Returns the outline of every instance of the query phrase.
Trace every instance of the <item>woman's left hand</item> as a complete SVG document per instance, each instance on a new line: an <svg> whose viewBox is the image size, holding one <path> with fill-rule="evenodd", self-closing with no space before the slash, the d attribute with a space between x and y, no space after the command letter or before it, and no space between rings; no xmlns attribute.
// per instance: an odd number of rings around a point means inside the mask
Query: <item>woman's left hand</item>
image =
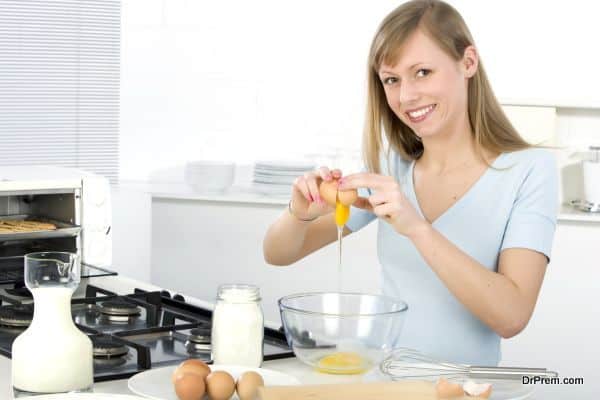
<svg viewBox="0 0 600 400"><path fill-rule="evenodd" d="M368 210L389 223L397 232L410 238L421 227L428 224L426 220L418 213L402 192L400 184L392 177L371 173L356 173L343 178L338 186L338 190L344 190L365 188L371 189L374 193L367 198L359 197L353 206Z"/></svg>

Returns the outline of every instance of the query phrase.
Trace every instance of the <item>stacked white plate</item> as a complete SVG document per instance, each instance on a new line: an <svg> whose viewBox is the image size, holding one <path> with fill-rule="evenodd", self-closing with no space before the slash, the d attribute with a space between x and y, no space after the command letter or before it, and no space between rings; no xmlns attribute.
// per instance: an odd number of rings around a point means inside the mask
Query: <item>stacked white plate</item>
<svg viewBox="0 0 600 400"><path fill-rule="evenodd" d="M255 191L266 195L287 196L291 194L291 188L295 179L307 172L315 169L315 165L309 162L299 161L292 162L288 161L259 161L254 164L253 178L252 185Z"/></svg>

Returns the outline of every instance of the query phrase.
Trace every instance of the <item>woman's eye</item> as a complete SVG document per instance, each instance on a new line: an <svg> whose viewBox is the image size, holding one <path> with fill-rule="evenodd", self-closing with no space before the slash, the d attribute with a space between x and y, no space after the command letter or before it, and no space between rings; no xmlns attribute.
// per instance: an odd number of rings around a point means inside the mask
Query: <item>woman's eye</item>
<svg viewBox="0 0 600 400"><path fill-rule="evenodd" d="M424 77L430 74L431 72L431 70L427 69L419 69L417 72L417 77Z"/></svg>
<svg viewBox="0 0 600 400"><path fill-rule="evenodd" d="M383 78L383 81L384 85L389 85L393 84L397 82L397 78L393 77L386 77L388 78Z"/></svg>

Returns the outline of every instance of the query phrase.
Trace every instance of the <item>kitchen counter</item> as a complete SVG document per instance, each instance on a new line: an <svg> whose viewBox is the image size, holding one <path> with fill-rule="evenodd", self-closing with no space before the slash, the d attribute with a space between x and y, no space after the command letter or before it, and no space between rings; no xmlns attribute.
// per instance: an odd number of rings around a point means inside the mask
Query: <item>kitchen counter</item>
<svg viewBox="0 0 600 400"><path fill-rule="evenodd" d="M294 358L264 362L262 367L275 370L295 376L302 382L315 384L322 383L355 382L363 380L363 376L339 376L322 374L315 371ZM164 290L156 286L120 276L109 276L105 277L91 278L86 282L118 293L131 293L135 287L149 291ZM0 355L0 399L13 399L11 381L11 359ZM129 390L127 384L127 379L94 383L93 392L98 393L132 394ZM185 296L187 302L204 308L213 309L212 303ZM267 326L275 329L279 328L280 323L265 322ZM84 292L85 287L82 283L73 297ZM177 294L173 291L171 295Z"/></svg>
<svg viewBox="0 0 600 400"><path fill-rule="evenodd" d="M262 367L282 372L296 377L303 383L311 384L328 383L356 382L364 379L360 376L327 375L319 373L294 358L264 362ZM0 399L12 399L10 359L4 357L0 357ZM95 383L93 390L96 393L129 394L133 394L128 388L127 379Z"/></svg>
<svg viewBox="0 0 600 400"><path fill-rule="evenodd" d="M265 362L261 367L274 370L294 376L304 384L317 384L346 383L366 381L372 381L373 379L368 373L366 376L356 375L345 376L343 375L331 375L319 373L294 358ZM113 381L95 383L93 391L97 393L128 394L134 394L128 389L127 380L117 380ZM3 358L0 361L0 398L4 398L8 399L12 398L12 391L10 383L10 360ZM544 395L543 400L556 400L564 398L559 396L550 396ZM538 397L533 394L528 400L541 400L542 397ZM34 396L31 400L35 400Z"/></svg>
<svg viewBox="0 0 600 400"><path fill-rule="evenodd" d="M244 186L240 185L235 185L221 192L199 192L186 183L168 183L130 182L119 183L118 189L132 190L146 193L154 199L208 202L231 203L273 206L281 206L282 208L288 204L289 196L280 194L275 195L262 193L257 191L248 184ZM564 222L585 222L600 223L600 213L593 213L581 211L575 207L568 204L563 204L560 208L557 217L559 223Z"/></svg>
<svg viewBox="0 0 600 400"><path fill-rule="evenodd" d="M294 358L266 361L262 367L274 370L294 376L303 383L310 384L343 383L367 381L373 381L381 378L376 371L362 375L332 375L319 373ZM161 290L159 287L120 276L107 276L109 277L90 278L87 282L118 293L132 292L134 288L138 288L150 291ZM0 356L0 399L13 399L11 383L11 360L6 357ZM93 390L96 393L131 394L127 385L127 379L95 383ZM186 296L186 302L202 307L213 308L211 303ZM550 396L544 393L543 400L551 400L563 398L562 395ZM279 323L265 322L268 327L279 328ZM75 294L75 297L84 291L84 285L82 284ZM543 398L533 395L529 400L535 400Z"/></svg>

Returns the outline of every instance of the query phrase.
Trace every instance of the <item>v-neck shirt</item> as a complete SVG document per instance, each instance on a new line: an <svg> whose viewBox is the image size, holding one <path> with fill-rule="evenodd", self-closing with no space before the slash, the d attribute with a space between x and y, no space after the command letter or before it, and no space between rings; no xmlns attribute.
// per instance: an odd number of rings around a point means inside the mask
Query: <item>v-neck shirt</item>
<svg viewBox="0 0 600 400"><path fill-rule="evenodd" d="M531 148L515 152L500 154L486 170L460 198L432 222L432 227L485 268L496 272L501 251L508 248L525 248L540 252L550 258L558 208L558 172L554 155L549 150ZM476 317L457 300L428 265L409 239L398 233L385 221L379 220L377 249L382 272L382 294L405 300L409 307L403 329L396 346L416 349L442 360L479 365L497 365L500 360L500 337ZM382 172L395 177L406 197L422 216L413 182L414 161L405 160L394 154L388 163L382 160ZM353 207L347 226L353 233L378 218L370 212ZM359 196L369 197L371 189L359 189Z"/></svg>
<svg viewBox="0 0 600 400"><path fill-rule="evenodd" d="M485 177L492 168L497 168L496 163L502 158L503 154L501 154L492 162L491 167L487 167L484 171L467 190L462 196L458 197L458 199L432 221L431 222L433 226L440 218L444 218L446 214L451 214L455 208L460 208L464 202L468 201L468 199L472 192L476 192L480 182L485 181ZM414 177L414 170L416 163L413 161L409 164L405 179L409 182L406 187L413 201L412 202L415 208L424 219L427 219L423 212L416 193Z"/></svg>

